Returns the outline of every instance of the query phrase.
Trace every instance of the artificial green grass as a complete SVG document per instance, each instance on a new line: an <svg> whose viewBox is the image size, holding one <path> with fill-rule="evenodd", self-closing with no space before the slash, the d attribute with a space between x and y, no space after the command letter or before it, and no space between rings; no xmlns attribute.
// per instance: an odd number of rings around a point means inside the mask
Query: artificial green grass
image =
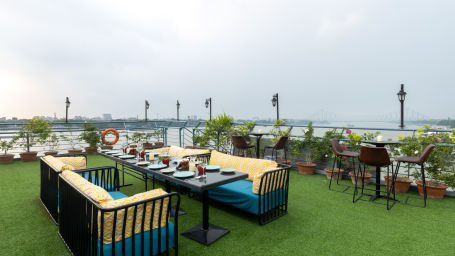
<svg viewBox="0 0 455 256"><path fill-rule="evenodd" d="M429 200L426 209L401 204L395 205L391 211L387 211L385 206L368 202L352 203L352 195L328 191L328 181L323 175L302 176L292 169L290 177L290 185L288 214L264 226L258 226L256 218L239 210L214 202L210 206L210 223L224 227L230 230L229 234L209 246L205 246L179 235L179 255L408 255L455 255L453 240L455 236L455 199L447 197L442 200ZM1 215L0 220L0 255L68 255L69 253L57 233L57 227L52 221L39 200L39 162L23 163L17 161L11 164L0 166ZM189 213L179 217L179 229L180 233L201 222L202 211L201 202L182 195L182 207ZM129 196L144 190L144 183L128 176L133 185L120 190ZM113 162L100 156L89 156L89 167L114 164Z"/></svg>

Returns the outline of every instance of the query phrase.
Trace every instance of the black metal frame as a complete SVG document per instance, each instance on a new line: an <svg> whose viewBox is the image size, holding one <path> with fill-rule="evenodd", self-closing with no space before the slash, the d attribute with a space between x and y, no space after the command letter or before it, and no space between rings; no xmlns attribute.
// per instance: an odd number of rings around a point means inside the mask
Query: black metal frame
<svg viewBox="0 0 455 256"><path fill-rule="evenodd" d="M283 216L287 214L288 201L289 181L289 171L292 166L286 165L280 165L280 169L269 171L262 175L259 187L258 196L259 203L258 206L258 221L260 225L266 224ZM268 184L266 188L264 184ZM265 191L263 193L263 186Z"/></svg>
<svg viewBox="0 0 455 256"><path fill-rule="evenodd" d="M124 218L122 230L122 255L135 255L136 250L140 250L144 255L144 225L146 204L152 204L152 214L155 210L155 205L160 204L160 215L158 219L159 224L158 231L158 251L160 255L162 250L161 245L161 231L162 227L161 216L166 215L166 220L165 224L166 230L166 250L163 254L169 255L170 250L169 245L169 225L172 200L176 200L176 207L179 208L180 204L180 196L176 193L171 193L161 196L113 208L105 209L76 187L64 177L59 174L60 198L59 196L60 211L59 216L60 220L59 231L59 235L72 255L103 255L103 238L105 233L104 225L100 224L100 228L98 228L99 222L104 224L104 219L105 213L113 212L114 214L112 233L112 255L116 255L115 248L115 234L117 219L117 215L119 211L124 211ZM107 166L75 171L79 174L89 173L89 177L96 177L91 181L95 184L102 184L105 189L113 185L117 192L120 187L119 174L119 170L112 166ZM130 206L134 208L132 233L132 251L125 252L125 237L126 217ZM135 231L137 211L139 205L142 205L141 244L141 248L135 248ZM174 227L174 254L178 256L178 214L173 219ZM153 253L153 216L150 220L150 253ZM163 204L166 197L169 200L167 210L163 212Z"/></svg>
<svg viewBox="0 0 455 256"><path fill-rule="evenodd" d="M424 208L426 207L427 195L426 184L425 173L424 169L425 163L420 164L407 162L403 162L408 164L408 173L409 171L409 166L412 165L417 166L415 165L420 166L420 169L422 177L422 183L424 195L424 204L422 208ZM397 178L399 169L402 162L399 161L398 162L396 167L396 171L392 173L393 177L392 178L392 187L394 190L396 180ZM417 205L409 204L408 202L409 198L419 198L417 197L413 197L409 195L408 195L404 201L403 203L406 204L414 206L419 206Z"/></svg>
<svg viewBox="0 0 455 256"><path fill-rule="evenodd" d="M341 169L342 162L343 158L343 156L339 156L335 155L332 167L332 172L330 176L329 186L329 190L335 191L336 192L347 193L346 191L354 186L348 185L342 185L346 187L342 190L335 190L331 188L335 168L337 168ZM358 158L356 157L349 157L347 158L351 158L353 170L355 175L356 166L355 168L355 158ZM342 175L343 174L339 173L337 175L336 185L340 186L339 181Z"/></svg>
<svg viewBox="0 0 455 256"><path fill-rule="evenodd" d="M263 155L265 158L266 150L267 149L271 149L272 151L272 159L277 160L278 154L278 149L275 149L273 146L272 148L268 147L264 147L263 151ZM279 150L283 150L284 152L284 158L287 162L287 142L283 149L279 149ZM273 158L274 156L274 152L275 154L275 158Z"/></svg>
<svg viewBox="0 0 455 256"><path fill-rule="evenodd" d="M49 214L54 223L58 225L58 200L59 194L58 179L58 175L63 171L57 170L52 166L51 166L42 158L40 158L40 200L42 204L46 210ZM87 164L87 156L83 153L79 153L75 154L60 154L55 157L76 157L81 156L85 157Z"/></svg>

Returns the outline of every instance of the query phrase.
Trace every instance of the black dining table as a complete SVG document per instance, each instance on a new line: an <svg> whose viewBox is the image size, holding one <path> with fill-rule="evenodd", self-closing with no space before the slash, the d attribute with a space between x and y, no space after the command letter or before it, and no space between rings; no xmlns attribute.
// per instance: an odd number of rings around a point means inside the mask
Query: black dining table
<svg viewBox="0 0 455 256"><path fill-rule="evenodd" d="M360 142L364 143L374 145L377 147L384 147L387 145L393 145L399 144L403 143L399 141L387 140L383 140L379 141L375 140L363 140ZM373 201L378 198L385 197L380 194L381 177L380 179L381 171L381 167L376 167L376 178L375 182L376 188L376 194L371 197L370 201Z"/></svg>
<svg viewBox="0 0 455 256"><path fill-rule="evenodd" d="M191 189L202 194L202 223L195 226L181 233L184 236L205 245L209 245L228 233L229 233L229 230L209 223L209 207L208 190L222 185L247 178L249 174L240 172L234 170L230 173L221 173L222 169L208 172L206 172L206 177L204 178L191 177L183 179L174 177L172 173L169 174L163 173L159 170L152 170L145 166L138 166L135 159L126 160L103 153L97 153L117 162L116 165L120 164L143 174L145 182L147 183L147 177L151 176L160 178L165 180L166 191L170 193L170 184L176 184Z"/></svg>
<svg viewBox="0 0 455 256"><path fill-rule="evenodd" d="M249 135L257 137L256 138L256 158L260 158L260 142L261 138L265 135L267 135L267 133L249 133Z"/></svg>

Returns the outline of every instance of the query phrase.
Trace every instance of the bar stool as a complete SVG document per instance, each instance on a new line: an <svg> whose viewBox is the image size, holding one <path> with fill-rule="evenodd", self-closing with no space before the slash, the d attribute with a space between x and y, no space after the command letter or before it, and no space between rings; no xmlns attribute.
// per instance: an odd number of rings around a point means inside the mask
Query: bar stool
<svg viewBox="0 0 455 256"><path fill-rule="evenodd" d="M382 147L372 147L362 146L359 157L360 164L359 167L359 172L361 173L362 191L360 197L356 198L358 187L358 181L359 175L355 175L355 189L353 195L353 203L359 200L364 195L365 185L364 179L366 170L366 165L376 167L376 185L380 184L380 167L387 167L387 176L389 176L390 169L390 165L392 165L392 176L393 174L393 164L388 153L386 148ZM387 210L390 210L396 202L395 195L395 191L396 190L392 189L393 197L394 202L390 206L390 195L391 189L387 189ZM383 197L378 189L368 189L376 192L376 194L371 197L370 201L375 201L373 200L379 197ZM363 171L362 168L362 163L363 165Z"/></svg>
<svg viewBox="0 0 455 256"><path fill-rule="evenodd" d="M345 150L339 143L338 140L333 138L334 139L330 139L331 147L332 147L332 151L334 155L335 161L333 162L332 171L329 184L329 190L331 190L331 185L335 168L337 166L340 170L341 166L341 162L345 157L347 158L351 158L353 166L353 168L355 173L355 158L359 158L359 153ZM339 185L339 179L341 175L339 172L337 175L337 185ZM349 187L348 185L344 191L343 189L343 192L347 190Z"/></svg>
<svg viewBox="0 0 455 256"><path fill-rule="evenodd" d="M286 150L287 146L287 142L289 138L288 136L281 136L275 144L271 145L267 145L264 147L263 154L265 156L266 149L271 149L272 151L272 160L275 152L275 160L277 157L277 151L279 150L283 150L284 152L284 158L287 165L287 154Z"/></svg>
<svg viewBox="0 0 455 256"><path fill-rule="evenodd" d="M232 151L232 155L234 155L236 149L244 152L243 153L246 157L245 151L247 152L252 148L256 148L256 146L254 145L249 144L243 136L239 135L232 134L231 136L231 140L233 147ZM250 151L250 156L252 156L252 154Z"/></svg>
<svg viewBox="0 0 455 256"><path fill-rule="evenodd" d="M429 144L423 151L419 156L411 157L413 156L401 156L397 158L397 165L396 169L395 174L392 178L392 188L394 187L400 166L401 163L406 163L410 164L419 165L421 169L422 181L424 196L424 209L426 206L426 201L427 197L426 184L425 177L424 166L429 156L433 150L435 146L434 144Z"/></svg>

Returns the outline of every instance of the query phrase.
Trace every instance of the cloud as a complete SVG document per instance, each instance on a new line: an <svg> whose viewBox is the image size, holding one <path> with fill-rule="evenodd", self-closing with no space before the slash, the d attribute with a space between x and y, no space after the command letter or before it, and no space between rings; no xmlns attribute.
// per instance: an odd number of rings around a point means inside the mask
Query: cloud
<svg viewBox="0 0 455 256"><path fill-rule="evenodd" d="M323 17L322 21L317 33L317 38L322 39L329 39L333 40L354 29L360 25L364 22L364 16L358 13L350 13L341 19L337 19L333 17L329 17L327 16Z"/></svg>

